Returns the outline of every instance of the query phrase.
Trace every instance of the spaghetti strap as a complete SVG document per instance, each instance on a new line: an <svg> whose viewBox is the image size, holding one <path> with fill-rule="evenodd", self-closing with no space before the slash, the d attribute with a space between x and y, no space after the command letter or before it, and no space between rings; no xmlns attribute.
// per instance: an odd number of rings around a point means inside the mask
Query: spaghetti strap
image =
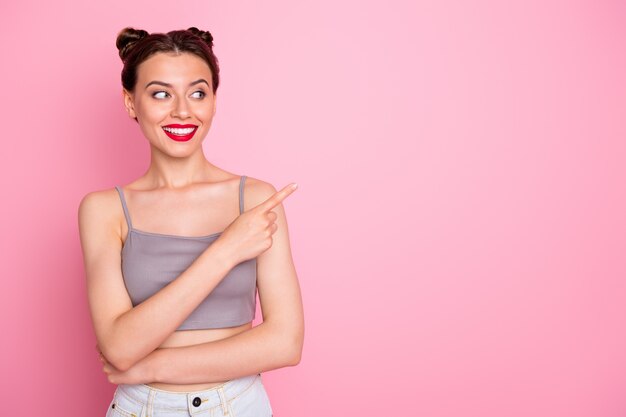
<svg viewBox="0 0 626 417"><path fill-rule="evenodd" d="M132 230L132 225L130 216L126 203L123 191L121 187L116 185L115 187L117 190L119 194L121 201L125 217L128 225L129 231Z"/></svg>
<svg viewBox="0 0 626 417"><path fill-rule="evenodd" d="M244 188L245 179L248 177L246 176L245 175L240 178L239 197L239 202L240 214L242 214L244 210L243 190Z"/></svg>

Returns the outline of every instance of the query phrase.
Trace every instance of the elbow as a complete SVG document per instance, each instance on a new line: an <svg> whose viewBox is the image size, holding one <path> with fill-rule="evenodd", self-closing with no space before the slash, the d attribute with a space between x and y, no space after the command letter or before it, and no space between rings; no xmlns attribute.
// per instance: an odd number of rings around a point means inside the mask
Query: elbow
<svg viewBox="0 0 626 417"><path fill-rule="evenodd" d="M130 369L134 364L126 358L117 358L115 362L111 362L112 365L118 370L122 372L124 372Z"/></svg>
<svg viewBox="0 0 626 417"><path fill-rule="evenodd" d="M124 349L124 347L107 346L102 348L102 352L107 362L118 370L124 372L131 368L135 364L129 356L128 358L128 349Z"/></svg>
<svg viewBox="0 0 626 417"><path fill-rule="evenodd" d="M287 359L288 359L287 364L289 366L295 366L299 364L301 360L303 347L303 333L298 333L292 337L288 339L286 352L288 352Z"/></svg>
<svg viewBox="0 0 626 417"><path fill-rule="evenodd" d="M128 358L120 354L120 352L112 353L107 354L103 352L104 355L108 363L118 370L124 372L131 368L133 364Z"/></svg>
<svg viewBox="0 0 626 417"><path fill-rule="evenodd" d="M115 355L111 363L118 371L124 372L128 370L134 366L141 358L137 358L132 356L132 352L129 351L128 346L122 346L116 350L117 355Z"/></svg>
<svg viewBox="0 0 626 417"><path fill-rule="evenodd" d="M128 370L141 358L137 356L139 352L136 351L135 347L128 342L128 338L119 334L118 316L109 328L107 328L105 333L101 334L99 338L99 345L104 356L108 363L118 370L124 372Z"/></svg>
<svg viewBox="0 0 626 417"><path fill-rule="evenodd" d="M295 366L299 364L301 360L301 350L299 350L297 351L291 355L290 360L288 364L290 366Z"/></svg>

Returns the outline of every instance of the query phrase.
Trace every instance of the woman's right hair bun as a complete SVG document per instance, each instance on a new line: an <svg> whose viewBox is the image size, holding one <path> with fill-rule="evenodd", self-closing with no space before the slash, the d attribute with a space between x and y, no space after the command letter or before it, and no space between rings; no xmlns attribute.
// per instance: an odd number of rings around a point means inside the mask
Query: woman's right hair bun
<svg viewBox="0 0 626 417"><path fill-rule="evenodd" d="M191 27L186 30L201 38L205 41L209 47L213 47L213 37L209 31L204 31L199 29L195 27Z"/></svg>
<svg viewBox="0 0 626 417"><path fill-rule="evenodd" d="M149 35L147 31L141 29L137 29L130 27L126 27L119 32L116 41L116 46L118 49L119 55L123 62L125 61L133 47L137 42Z"/></svg>

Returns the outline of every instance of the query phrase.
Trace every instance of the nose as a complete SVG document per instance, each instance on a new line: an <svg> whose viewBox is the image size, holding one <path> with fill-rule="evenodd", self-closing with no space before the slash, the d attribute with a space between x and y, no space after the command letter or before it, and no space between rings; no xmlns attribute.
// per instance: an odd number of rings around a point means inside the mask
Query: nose
<svg viewBox="0 0 626 417"><path fill-rule="evenodd" d="M189 117L189 107L187 101L183 98L178 98L175 102L171 113L172 117L185 118Z"/></svg>

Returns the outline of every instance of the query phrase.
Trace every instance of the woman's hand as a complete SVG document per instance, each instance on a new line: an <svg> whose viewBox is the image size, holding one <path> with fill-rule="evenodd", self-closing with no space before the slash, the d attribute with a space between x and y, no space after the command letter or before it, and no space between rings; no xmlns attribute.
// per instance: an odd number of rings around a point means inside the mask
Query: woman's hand
<svg viewBox="0 0 626 417"><path fill-rule="evenodd" d="M235 265L249 259L256 257L271 247L273 243L272 236L276 231L278 227L275 223L277 217L276 213L271 210L278 205L288 196L296 190L298 184L292 183L276 193L262 203L238 216L221 234L214 244L216 244L225 250L227 258Z"/></svg>
<svg viewBox="0 0 626 417"><path fill-rule="evenodd" d="M152 377L151 358L149 355L138 362L126 371L120 371L111 364L102 353L97 344L96 347L99 353L100 360L104 365L103 370L107 375L108 381L113 384L145 384L154 382L154 378Z"/></svg>

